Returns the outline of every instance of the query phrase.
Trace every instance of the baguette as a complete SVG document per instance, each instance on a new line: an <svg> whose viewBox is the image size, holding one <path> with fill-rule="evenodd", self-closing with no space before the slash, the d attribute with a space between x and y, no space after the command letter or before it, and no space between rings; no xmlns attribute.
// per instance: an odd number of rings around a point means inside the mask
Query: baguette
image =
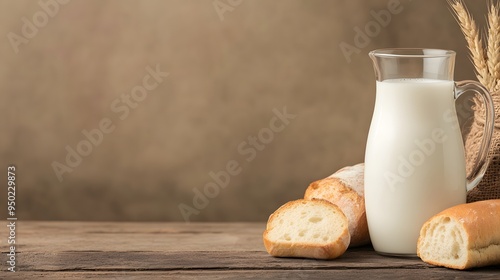
<svg viewBox="0 0 500 280"><path fill-rule="evenodd" d="M328 202L321 200L307 200L299 199L285 204L275 211L269 218L266 229L263 234L263 239L266 250L271 255L277 257L301 257L319 259L333 259L343 254L346 250L349 244L350 238L348 230L348 222L346 217L338 207Z"/></svg>
<svg viewBox="0 0 500 280"><path fill-rule="evenodd" d="M349 230L351 238L349 247L354 247L368 244L370 240L365 210L364 193L364 164L361 163L353 166L344 167L328 177L314 182L310 184L305 193L304 198L309 200L314 199L323 199L328 201L333 204L337 205L344 213L347 217L349 222Z"/></svg>
<svg viewBox="0 0 500 280"><path fill-rule="evenodd" d="M418 241L417 248L417 255L425 262L431 264L460 270L491 265L500 265L500 199L496 199L458 205L447 209L429 219L422 227Z"/></svg>

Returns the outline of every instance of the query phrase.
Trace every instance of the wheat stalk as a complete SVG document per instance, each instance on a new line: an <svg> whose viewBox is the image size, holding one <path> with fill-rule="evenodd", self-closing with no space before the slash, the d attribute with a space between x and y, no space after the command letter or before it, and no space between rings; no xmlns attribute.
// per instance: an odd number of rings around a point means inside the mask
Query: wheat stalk
<svg viewBox="0 0 500 280"><path fill-rule="evenodd" d="M472 61L475 68L478 80L489 89L495 84L495 80L489 75L487 55L484 48L480 33L473 18L472 17L461 0L456 0L448 2L453 9L457 20L465 37Z"/></svg>
<svg viewBox="0 0 500 280"><path fill-rule="evenodd" d="M498 90L500 77L500 20L499 7L492 2L489 9L488 14L488 32L487 53L488 61L487 59L488 71L491 77L490 86L488 87L491 92Z"/></svg>

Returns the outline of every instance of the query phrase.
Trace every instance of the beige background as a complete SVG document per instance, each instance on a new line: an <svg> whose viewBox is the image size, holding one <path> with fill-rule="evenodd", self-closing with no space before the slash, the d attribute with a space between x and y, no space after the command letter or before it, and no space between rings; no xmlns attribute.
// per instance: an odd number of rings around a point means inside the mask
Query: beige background
<svg viewBox="0 0 500 280"><path fill-rule="evenodd" d="M375 98L372 66L367 54L372 49L388 47L423 47L453 49L457 51L456 80L474 78L461 33L445 1L401 1L402 12L393 16L390 22L348 63L339 48L341 42L353 44L356 26L362 28L373 19L370 12L385 9L389 1L277 0L246 0L219 17L212 0L74 0L66 4L25 44L21 44L17 55L8 38L10 31L22 36L23 16L30 20L41 8L37 1L1 0L0 5L0 73L0 108L2 112L0 146L2 168L16 163L18 180L17 197L18 217L22 219L89 220L183 220L178 207L182 203L192 206L193 188L202 189L211 179L208 172L223 170L230 159L237 161L243 170L198 214L191 217L193 221L262 221L283 202L301 197L309 182L328 175L341 167L363 161L365 144ZM95 129L103 118L110 118L116 128L70 173L64 173L62 183L57 178L51 165L55 160L64 164L67 145L74 148L84 137L81 131ZM110 107L113 101L143 82L147 65L171 74L155 89L123 120ZM286 106L288 112L297 115L284 130L275 134L272 141L248 163L238 150L238 145L268 126L275 108L280 110ZM485 1L466 1L471 10L482 23L485 10ZM3 189L1 205L6 205Z"/></svg>

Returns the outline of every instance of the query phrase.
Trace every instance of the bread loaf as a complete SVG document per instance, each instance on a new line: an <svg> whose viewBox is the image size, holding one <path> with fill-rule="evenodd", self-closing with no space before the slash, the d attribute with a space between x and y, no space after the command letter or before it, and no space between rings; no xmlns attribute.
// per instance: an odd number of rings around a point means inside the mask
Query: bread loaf
<svg viewBox="0 0 500 280"><path fill-rule="evenodd" d="M423 226L420 232L420 236L418 240L417 251L418 256L425 262L430 264L457 269L465 269L490 265L500 265L500 199L496 199L458 205L445 210L429 219Z"/></svg>
<svg viewBox="0 0 500 280"><path fill-rule="evenodd" d="M364 163L352 166L344 167L328 177L311 183L305 192L304 199L323 199L328 201L333 204L337 205L347 217L349 222L349 230L351 238L350 247L353 247L368 244L370 241L366 216L365 210L364 193Z"/></svg>
<svg viewBox="0 0 500 280"><path fill-rule="evenodd" d="M266 250L270 255L278 257L302 257L320 259L332 259L337 257L344 253L349 244L350 238L348 230L348 222L346 217L338 207L328 202L320 200L307 200L299 199L285 204L275 211L269 218L266 229L263 234L263 239Z"/></svg>

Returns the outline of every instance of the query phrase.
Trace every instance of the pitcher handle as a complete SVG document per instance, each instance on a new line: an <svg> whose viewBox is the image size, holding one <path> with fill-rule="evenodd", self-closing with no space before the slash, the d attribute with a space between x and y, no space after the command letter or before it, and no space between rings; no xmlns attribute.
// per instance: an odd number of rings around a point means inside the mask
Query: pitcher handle
<svg viewBox="0 0 500 280"><path fill-rule="evenodd" d="M456 82L455 91L455 102L464 92L471 91L480 95L486 106L486 111L484 131L480 148L475 163L471 172L467 177L467 191L471 190L479 184L485 173L488 166L488 153L491 143L492 136L494 129L494 104L490 94L484 86L478 82L470 80L466 80L464 81Z"/></svg>

